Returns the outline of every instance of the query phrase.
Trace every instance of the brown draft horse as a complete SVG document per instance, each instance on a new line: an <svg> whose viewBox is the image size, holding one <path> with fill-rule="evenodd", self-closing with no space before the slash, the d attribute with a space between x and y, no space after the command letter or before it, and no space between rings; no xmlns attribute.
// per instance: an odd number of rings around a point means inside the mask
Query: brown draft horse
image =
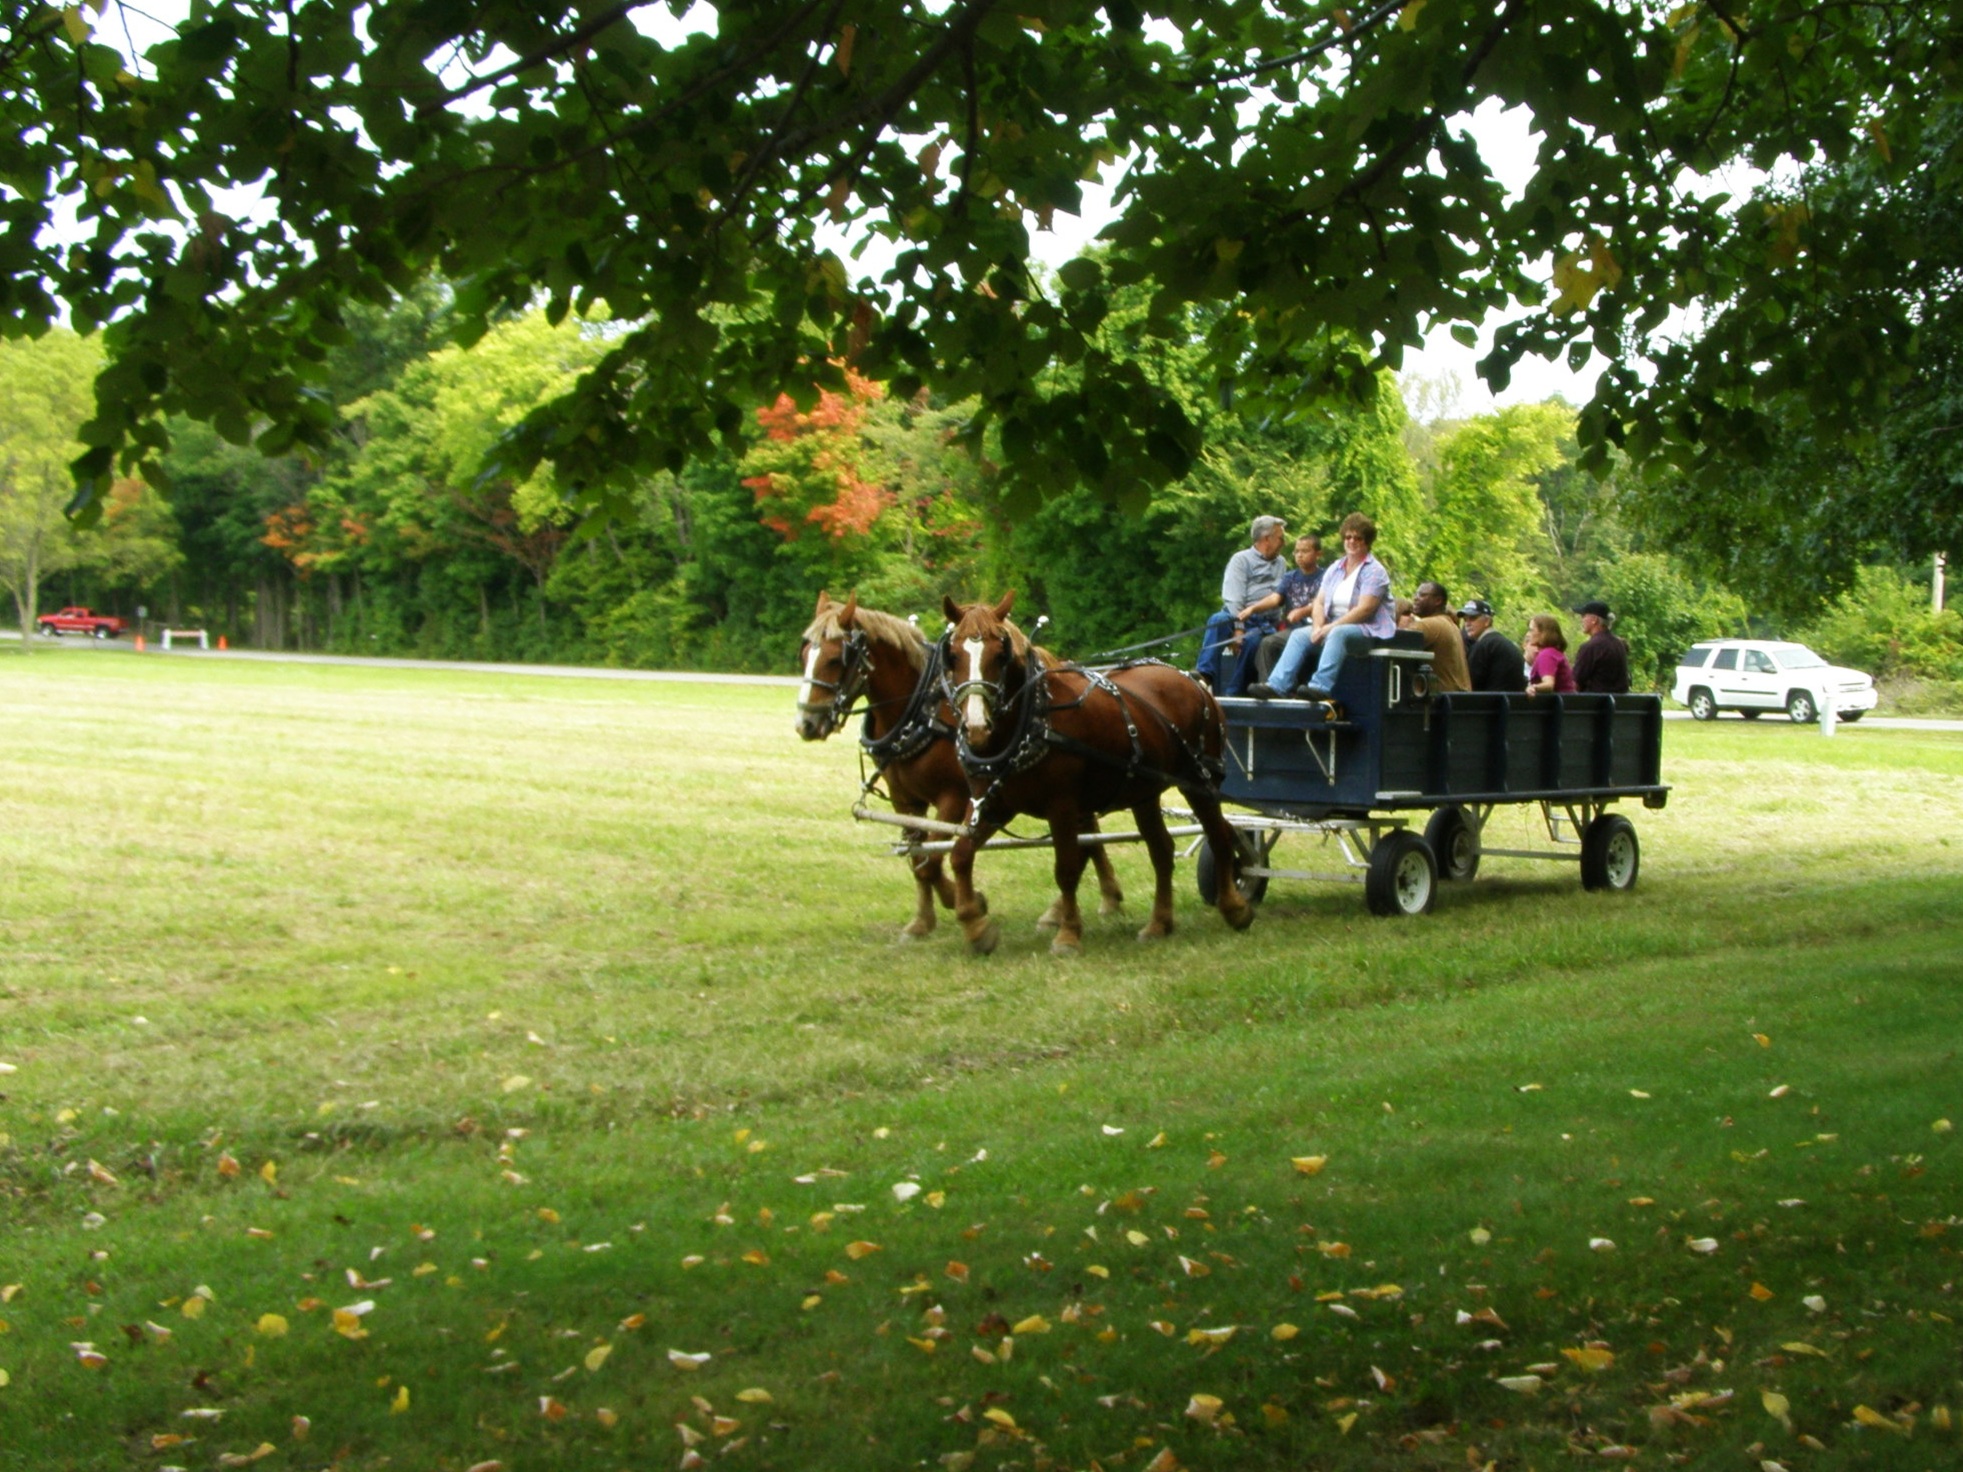
<svg viewBox="0 0 1963 1472"><path fill-rule="evenodd" d="M841 605L820 591L813 621L804 633L796 731L804 741L823 741L843 725L852 706L863 696L867 702L860 744L896 812L906 816L932 815L944 823L961 823L970 800L969 783L955 751L952 715L942 698L939 650L910 621L857 605L856 593ZM956 887L944 872L940 854L917 855L912 862L917 888L917 911L899 938L909 941L925 937L937 927L936 901L951 911L957 907ZM1117 912L1124 897L1102 847L1093 851L1105 913ZM1037 924L1059 925L1060 901ZM986 911L986 898L976 893L974 903Z"/></svg>
<svg viewBox="0 0 1963 1472"><path fill-rule="evenodd" d="M973 851L1017 814L1043 818L1050 824L1061 909L1053 953L1074 953L1081 942L1081 921L1075 897L1086 855L1077 838L1084 818L1128 807L1151 856L1156 882L1152 919L1139 933L1140 940L1160 938L1173 930L1172 878L1175 849L1160 806L1163 790L1176 786L1205 829L1219 872L1218 907L1230 927L1243 930L1253 919L1253 908L1240 893L1235 842L1217 799L1225 739L1224 717L1212 695L1189 676L1163 663L1147 662L1103 672L1039 662L1022 632L1008 620L1013 591L993 605L946 602L947 702L958 715L957 749L976 801L969 837L958 841L951 855L957 893L956 916L976 950L992 949L994 922L968 900Z"/></svg>

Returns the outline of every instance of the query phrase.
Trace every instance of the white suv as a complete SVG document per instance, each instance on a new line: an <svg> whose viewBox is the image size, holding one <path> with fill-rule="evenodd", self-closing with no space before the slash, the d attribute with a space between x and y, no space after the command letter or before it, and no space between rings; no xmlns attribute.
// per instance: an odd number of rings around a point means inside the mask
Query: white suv
<svg viewBox="0 0 1963 1472"><path fill-rule="evenodd" d="M1721 710L1734 709L1751 719L1768 710L1782 710L1796 723L1812 723L1830 706L1840 721L1854 721L1877 705L1878 697L1872 678L1861 671L1831 665L1806 646L1790 642L1728 639L1699 642L1683 656L1676 668L1672 694L1698 720L1713 720Z"/></svg>

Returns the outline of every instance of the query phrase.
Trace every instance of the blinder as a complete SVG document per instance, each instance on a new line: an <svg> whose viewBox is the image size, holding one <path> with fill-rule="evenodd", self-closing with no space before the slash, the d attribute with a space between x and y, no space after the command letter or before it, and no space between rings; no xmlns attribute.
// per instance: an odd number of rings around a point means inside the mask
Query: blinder
<svg viewBox="0 0 1963 1472"><path fill-rule="evenodd" d="M856 628L846 630L840 641L840 678L835 682L820 679L813 675L807 682L816 691L829 692L825 700L799 701L798 708L800 715L809 718L828 712L833 726L842 727L854 702L865 692L871 670L869 643L865 632Z"/></svg>

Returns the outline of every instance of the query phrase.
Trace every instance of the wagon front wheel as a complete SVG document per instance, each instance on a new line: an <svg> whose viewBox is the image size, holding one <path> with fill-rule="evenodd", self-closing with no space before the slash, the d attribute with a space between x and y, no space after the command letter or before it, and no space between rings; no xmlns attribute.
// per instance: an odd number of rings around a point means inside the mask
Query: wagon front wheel
<svg viewBox="0 0 1963 1472"><path fill-rule="evenodd" d="M1234 836L1238 870L1237 889L1249 904L1259 904L1265 895L1267 884L1266 876L1248 876L1244 871L1251 866L1263 866L1273 843L1272 838L1262 838L1237 827ZM1218 903L1218 868L1210 842L1202 842L1196 855L1195 878L1199 897L1204 904L1212 906Z"/></svg>
<svg viewBox="0 0 1963 1472"><path fill-rule="evenodd" d="M1639 871L1640 853L1635 829L1628 819L1618 814L1603 814L1595 819L1584 832L1581 857L1581 874L1584 890L1627 891L1634 886Z"/></svg>
<svg viewBox="0 0 1963 1472"><path fill-rule="evenodd" d="M1377 843L1371 852L1365 884L1366 902L1371 914L1382 916L1426 914L1432 907L1436 892L1436 868L1431 850L1424 840L1402 828Z"/></svg>

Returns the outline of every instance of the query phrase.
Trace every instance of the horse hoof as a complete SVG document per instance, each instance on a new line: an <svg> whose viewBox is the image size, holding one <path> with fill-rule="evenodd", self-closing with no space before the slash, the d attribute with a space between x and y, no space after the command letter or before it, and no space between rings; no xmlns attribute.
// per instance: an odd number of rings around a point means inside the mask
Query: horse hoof
<svg viewBox="0 0 1963 1472"><path fill-rule="evenodd" d="M998 946L1000 935L999 926L993 921L989 921L969 942L973 954L984 955L992 954Z"/></svg>
<svg viewBox="0 0 1963 1472"><path fill-rule="evenodd" d="M1062 957L1074 957L1080 953L1080 944L1075 940L1066 939L1061 934L1051 942L1050 951L1053 956Z"/></svg>
<svg viewBox="0 0 1963 1472"><path fill-rule="evenodd" d="M1250 927L1255 917L1255 906L1251 904L1243 904L1237 911L1222 911L1223 918L1232 930L1243 931Z"/></svg>
<svg viewBox="0 0 1963 1472"><path fill-rule="evenodd" d="M1107 897L1100 903L1100 913L1106 916L1118 915L1123 913L1123 902L1122 897L1115 898Z"/></svg>
<svg viewBox="0 0 1963 1472"><path fill-rule="evenodd" d="M1049 909L1042 913L1035 922L1036 930L1055 929L1060 928L1061 920L1059 912L1061 907L1059 902L1053 902Z"/></svg>
<svg viewBox="0 0 1963 1472"><path fill-rule="evenodd" d="M1170 924L1160 925L1155 922L1140 929L1137 933L1137 939L1141 942L1148 942L1160 940L1171 934L1173 928Z"/></svg>

